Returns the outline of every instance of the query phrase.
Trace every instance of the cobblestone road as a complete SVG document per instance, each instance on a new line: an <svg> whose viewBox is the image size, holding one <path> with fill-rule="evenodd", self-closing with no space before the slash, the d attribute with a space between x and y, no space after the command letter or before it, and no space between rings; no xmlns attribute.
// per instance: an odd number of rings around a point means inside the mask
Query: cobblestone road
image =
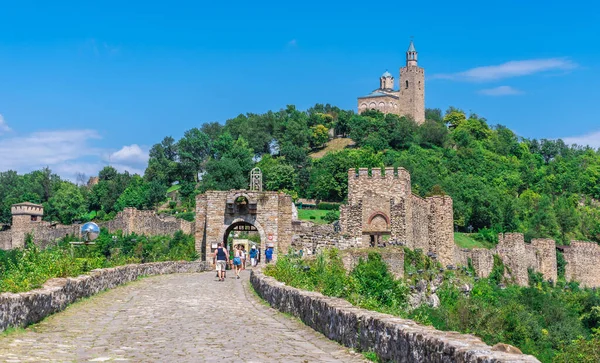
<svg viewBox="0 0 600 363"><path fill-rule="evenodd" d="M351 352L292 318L286 317L260 302L249 288L249 271L243 271L240 281L229 277L226 282L217 282L214 273L166 275L148 278L114 289L80 302L32 327L0 337L0 362L94 362L117 361L144 362L363 362L362 356Z"/></svg>

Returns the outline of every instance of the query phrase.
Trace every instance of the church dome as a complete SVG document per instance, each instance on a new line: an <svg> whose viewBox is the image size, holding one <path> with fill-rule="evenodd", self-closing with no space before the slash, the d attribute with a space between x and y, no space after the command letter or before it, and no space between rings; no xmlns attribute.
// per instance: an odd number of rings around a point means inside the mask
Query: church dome
<svg viewBox="0 0 600 363"><path fill-rule="evenodd" d="M388 77L392 77L392 74L387 71L381 76L385 78Z"/></svg>

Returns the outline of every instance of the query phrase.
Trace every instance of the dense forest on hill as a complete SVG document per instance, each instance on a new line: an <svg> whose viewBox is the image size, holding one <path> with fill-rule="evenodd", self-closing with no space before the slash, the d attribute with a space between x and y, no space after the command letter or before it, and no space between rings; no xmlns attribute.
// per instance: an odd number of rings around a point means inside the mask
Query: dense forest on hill
<svg viewBox="0 0 600 363"><path fill-rule="evenodd" d="M256 166L262 169L265 189L286 191L295 198L306 197L342 203L347 195L347 172L349 168L396 166L406 168L412 174L413 192L423 196L448 193L453 199L455 223L458 230L465 231L470 226L491 238L498 232L516 231L525 233L527 239L535 237L553 237L563 244L572 239L600 241L600 151L578 145L567 145L561 140L538 140L521 138L504 126L488 124L484 118L452 108L443 113L438 109L427 109L425 124L418 126L408 118L371 111L359 115L333 106L318 104L303 112L291 106L276 112L240 115L221 124L213 122L186 131L180 141L168 136L151 148L148 166L143 176L121 173L109 166L99 173L99 184L89 187L62 180L47 168L23 175L10 171L0 173L0 223L10 223L10 204L26 201L45 204L46 219L69 223L75 220L108 219L127 206L149 209L162 205L171 211L185 212L193 209L195 195L209 189L247 188L249 171ZM353 139L356 147L330 153L314 161L309 154L319 150L328 142L330 128L336 134ZM183 203L164 206L168 188L177 189Z"/></svg>

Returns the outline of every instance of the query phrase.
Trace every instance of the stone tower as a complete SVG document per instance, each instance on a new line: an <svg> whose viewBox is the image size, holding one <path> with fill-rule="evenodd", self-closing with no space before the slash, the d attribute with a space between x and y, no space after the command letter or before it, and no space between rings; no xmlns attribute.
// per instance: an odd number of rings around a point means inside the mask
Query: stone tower
<svg viewBox="0 0 600 363"><path fill-rule="evenodd" d="M394 79L392 75L387 70L380 78L380 88L381 90L385 90L390 92L393 91L394 85Z"/></svg>
<svg viewBox="0 0 600 363"><path fill-rule="evenodd" d="M12 233L12 248L20 248L24 247L25 237L27 233L32 233L34 228L38 224L40 224L43 216L43 206L27 202L11 205L12 223L11 229Z"/></svg>
<svg viewBox="0 0 600 363"><path fill-rule="evenodd" d="M399 101L400 114L403 115L411 116L417 124L421 124L425 122L424 81L424 69L418 66L418 53L415 48L413 41L411 40L409 47L406 53L406 66L400 68Z"/></svg>

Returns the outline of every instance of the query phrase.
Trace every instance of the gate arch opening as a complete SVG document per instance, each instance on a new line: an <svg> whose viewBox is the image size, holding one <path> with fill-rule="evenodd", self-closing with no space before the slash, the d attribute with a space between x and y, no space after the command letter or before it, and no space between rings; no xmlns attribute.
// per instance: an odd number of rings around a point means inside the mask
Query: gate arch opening
<svg viewBox="0 0 600 363"><path fill-rule="evenodd" d="M245 268L251 267L249 254L252 247L254 246L257 250L258 254L257 259L257 264L264 263L265 259L264 253L265 249L264 240L261 234L262 229L256 221L236 220L226 227L222 235L222 241L230 253L231 258L234 254L234 248L238 246L243 246L246 253L246 259Z"/></svg>

